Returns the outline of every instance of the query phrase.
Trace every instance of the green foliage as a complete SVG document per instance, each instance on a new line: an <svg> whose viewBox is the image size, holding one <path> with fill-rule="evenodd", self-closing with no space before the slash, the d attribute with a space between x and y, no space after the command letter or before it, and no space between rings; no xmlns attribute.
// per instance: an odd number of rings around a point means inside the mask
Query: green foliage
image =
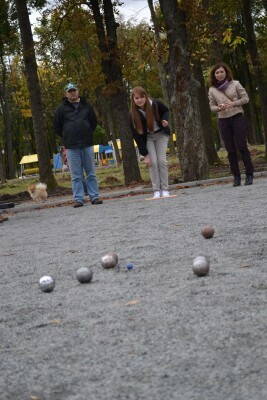
<svg viewBox="0 0 267 400"><path fill-rule="evenodd" d="M37 9L41 9L47 4L47 0L28 0L28 4L29 6Z"/></svg>
<svg viewBox="0 0 267 400"><path fill-rule="evenodd" d="M99 125L97 125L97 126L94 133L94 144L107 144L108 138L106 136L105 130Z"/></svg>
<svg viewBox="0 0 267 400"><path fill-rule="evenodd" d="M141 23L137 25L134 25L129 22L127 23L122 23L118 31L118 39L121 58L123 61L123 74L130 88L137 86L142 86L148 90L151 96L156 97L162 97L162 92L158 73L158 69L156 51L156 43L154 33L149 25L145 23Z"/></svg>
<svg viewBox="0 0 267 400"><path fill-rule="evenodd" d="M18 45L18 39L16 27L12 21L11 14L11 9L7 0L0 0L0 54L2 57L7 55L10 52L15 52L15 50Z"/></svg>

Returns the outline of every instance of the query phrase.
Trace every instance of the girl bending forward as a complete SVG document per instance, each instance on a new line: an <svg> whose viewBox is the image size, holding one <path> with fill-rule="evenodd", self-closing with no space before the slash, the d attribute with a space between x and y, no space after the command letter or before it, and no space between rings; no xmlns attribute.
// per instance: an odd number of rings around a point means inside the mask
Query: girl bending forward
<svg viewBox="0 0 267 400"><path fill-rule="evenodd" d="M169 197L168 184L168 170L166 154L170 132L168 121L169 110L164 104L157 100L151 99L142 87L136 87L132 90L131 99L131 123L133 135L141 155L144 156L144 161L148 167L154 193L154 198L165 197Z"/></svg>

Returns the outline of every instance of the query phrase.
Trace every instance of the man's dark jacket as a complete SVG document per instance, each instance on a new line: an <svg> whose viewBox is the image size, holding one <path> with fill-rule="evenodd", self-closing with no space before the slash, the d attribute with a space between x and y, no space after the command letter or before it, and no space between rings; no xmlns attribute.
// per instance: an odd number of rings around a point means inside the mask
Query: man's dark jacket
<svg viewBox="0 0 267 400"><path fill-rule="evenodd" d="M96 116L92 107L84 98L80 98L79 104L77 108L70 102L65 98L62 103L57 109L55 114L54 123L54 127L57 134L62 137L63 144L67 149L71 149L88 147L93 145L93 132L96 128L97 122Z"/></svg>
<svg viewBox="0 0 267 400"><path fill-rule="evenodd" d="M143 114L139 110L141 120L143 133L141 134L138 133L133 124L132 118L130 116L130 121L133 137L138 147L140 154L144 156L148 155L147 144L147 135L152 133L147 133L147 127L146 120ZM170 135L170 130L169 126L165 127L162 126L162 120L168 121L169 117L169 110L163 103L158 100L154 99L152 103L152 107L155 119L160 128L165 135Z"/></svg>

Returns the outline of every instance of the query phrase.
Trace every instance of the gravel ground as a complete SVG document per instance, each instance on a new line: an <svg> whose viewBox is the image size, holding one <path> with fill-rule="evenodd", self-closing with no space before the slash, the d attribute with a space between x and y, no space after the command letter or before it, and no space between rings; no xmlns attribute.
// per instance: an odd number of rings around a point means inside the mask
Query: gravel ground
<svg viewBox="0 0 267 400"><path fill-rule="evenodd" d="M0 400L7 400L220 400L262 400L267 398L267 300L266 243L267 235L266 212L266 194L267 178L259 178L252 187L233 188L230 184L192 188L176 191L177 198L146 201L144 195L105 201L103 205L95 206L88 205L78 209L67 206L18 213L0 226L1 300L0 331ZM208 276L200 278L192 274L192 259L201 253L210 256L211 270ZM105 271L100 264L100 257L108 251L116 251L120 259L120 268ZM80 285L75 277L76 270L82 266L91 266L94 272L93 283ZM52 293L42 293L38 286L39 278L49 273L56 278L56 287ZM208 240L201 237L200 230L205 224L212 224L216 231L214 238ZM134 270L126 271L126 262L134 263Z"/></svg>

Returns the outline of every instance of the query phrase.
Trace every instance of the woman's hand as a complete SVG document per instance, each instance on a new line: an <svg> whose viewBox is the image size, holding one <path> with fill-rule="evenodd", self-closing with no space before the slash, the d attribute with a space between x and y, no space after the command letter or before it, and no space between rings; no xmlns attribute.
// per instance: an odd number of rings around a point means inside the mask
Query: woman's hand
<svg viewBox="0 0 267 400"><path fill-rule="evenodd" d="M167 127L168 125L168 121L166 120L162 120L161 122L163 127Z"/></svg>
<svg viewBox="0 0 267 400"><path fill-rule="evenodd" d="M227 110L232 108L233 106L232 102L230 103L223 103L218 105L219 111L222 111Z"/></svg>
<svg viewBox="0 0 267 400"><path fill-rule="evenodd" d="M144 158L144 162L148 168L149 167L152 165L151 160L149 155L146 155Z"/></svg>

